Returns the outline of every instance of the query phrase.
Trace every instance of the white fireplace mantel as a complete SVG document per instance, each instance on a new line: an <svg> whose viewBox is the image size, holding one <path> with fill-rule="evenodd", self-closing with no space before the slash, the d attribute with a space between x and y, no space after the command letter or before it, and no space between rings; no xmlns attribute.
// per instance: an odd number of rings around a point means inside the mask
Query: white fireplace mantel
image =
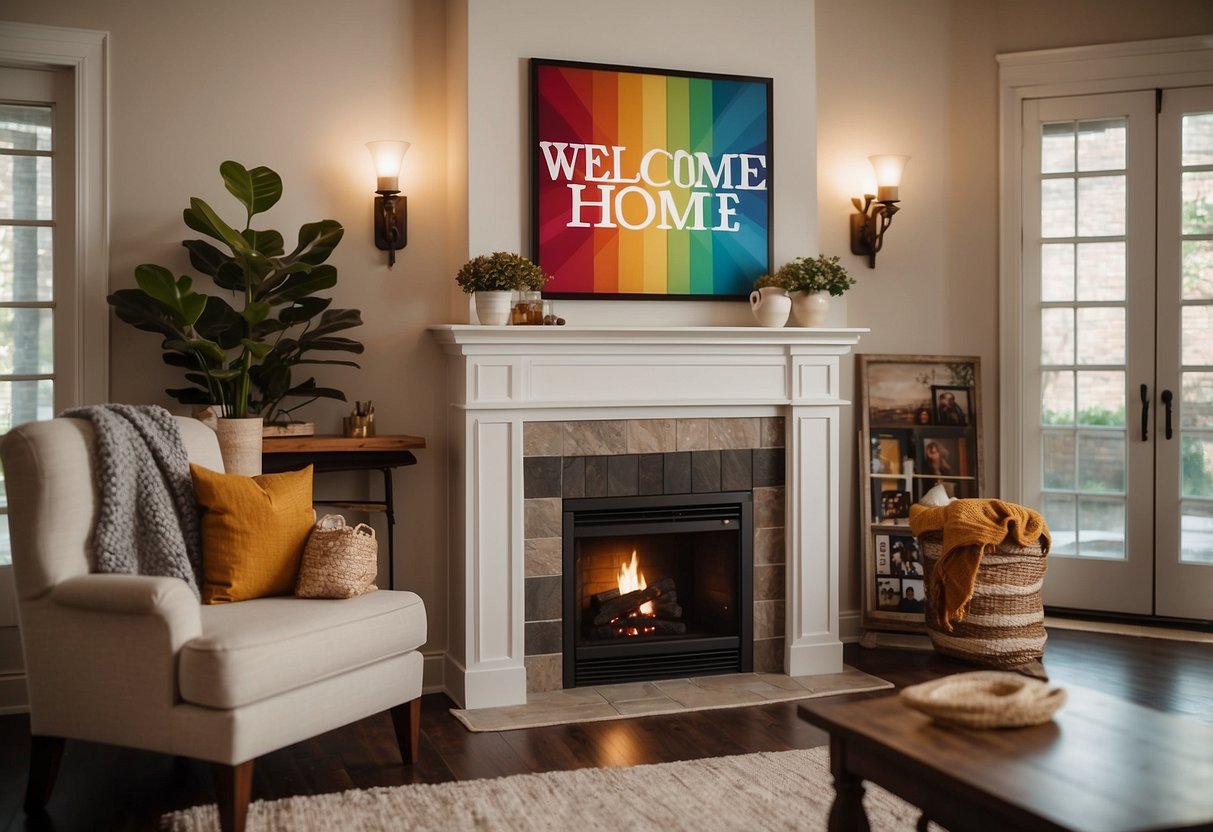
<svg viewBox="0 0 1213 832"><path fill-rule="evenodd" d="M786 629L784 671L794 676L833 673L842 670L842 647L838 634L839 417L841 409L839 362L868 330L746 327L506 326L442 325L430 329L448 356L450 500L450 640L444 678L449 695L469 709L526 702L524 654L523 423L539 421L784 416L786 429Z"/></svg>

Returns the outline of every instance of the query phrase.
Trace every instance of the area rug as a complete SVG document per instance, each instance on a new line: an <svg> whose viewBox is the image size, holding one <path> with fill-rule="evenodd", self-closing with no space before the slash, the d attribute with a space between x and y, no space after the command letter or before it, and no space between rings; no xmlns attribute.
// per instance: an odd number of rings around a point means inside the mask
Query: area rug
<svg viewBox="0 0 1213 832"><path fill-rule="evenodd" d="M450 712L472 732L515 730L555 725L738 707L893 688L892 683L845 665L841 673L798 677L769 673L746 673L586 687L529 694L527 704L466 710L452 708Z"/></svg>
<svg viewBox="0 0 1213 832"><path fill-rule="evenodd" d="M659 830L663 832L714 832L718 830L824 830L834 794L826 747L816 749L758 753L634 767L594 768L428 785L403 786L256 802L250 808L246 832L295 832L299 830L335 830L359 832L475 830L479 832L587 832L598 830ZM876 786L867 786L865 803L873 832L910 832L915 829L919 810ZM161 828L176 832L209 832L218 828L216 808L212 804L163 816Z"/></svg>

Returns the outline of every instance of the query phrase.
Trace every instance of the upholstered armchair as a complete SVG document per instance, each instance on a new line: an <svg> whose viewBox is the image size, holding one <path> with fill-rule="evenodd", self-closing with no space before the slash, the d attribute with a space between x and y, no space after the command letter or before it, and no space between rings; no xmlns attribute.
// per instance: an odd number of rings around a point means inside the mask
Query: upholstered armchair
<svg viewBox="0 0 1213 832"><path fill-rule="evenodd" d="M94 573L90 539L97 518L98 496L93 474L94 427L87 420L59 418L12 429L0 447L5 472L20 628L25 653L33 738L25 811L39 812L49 800L59 759L66 739L81 739L201 759L213 763L222 829L241 830L248 810L254 758L390 708L403 761L412 764L418 752L422 657L418 649L426 640L426 616L421 598L410 592L380 590L347 600L317 600L283 596L204 606L180 578ZM177 419L191 461L222 472L222 462L214 432L192 419Z"/></svg>

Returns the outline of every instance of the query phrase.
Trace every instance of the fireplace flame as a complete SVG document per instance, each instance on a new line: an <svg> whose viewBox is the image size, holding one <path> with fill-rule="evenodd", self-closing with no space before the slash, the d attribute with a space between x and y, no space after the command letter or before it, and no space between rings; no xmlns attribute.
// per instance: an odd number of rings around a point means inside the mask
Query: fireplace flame
<svg viewBox="0 0 1213 832"><path fill-rule="evenodd" d="M618 588L621 595L647 588L647 583L643 574L639 570L639 564L636 550L632 551L630 562L621 564L618 577ZM639 614L650 616L655 613L655 607L652 601L647 601L639 607Z"/></svg>

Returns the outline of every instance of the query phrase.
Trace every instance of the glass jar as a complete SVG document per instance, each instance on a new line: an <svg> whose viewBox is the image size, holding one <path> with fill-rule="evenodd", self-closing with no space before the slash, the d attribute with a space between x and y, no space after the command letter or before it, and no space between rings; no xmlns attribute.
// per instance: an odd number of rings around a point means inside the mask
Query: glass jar
<svg viewBox="0 0 1213 832"><path fill-rule="evenodd" d="M540 291L521 291L512 311L511 322L516 325L539 325L543 323L543 303Z"/></svg>

